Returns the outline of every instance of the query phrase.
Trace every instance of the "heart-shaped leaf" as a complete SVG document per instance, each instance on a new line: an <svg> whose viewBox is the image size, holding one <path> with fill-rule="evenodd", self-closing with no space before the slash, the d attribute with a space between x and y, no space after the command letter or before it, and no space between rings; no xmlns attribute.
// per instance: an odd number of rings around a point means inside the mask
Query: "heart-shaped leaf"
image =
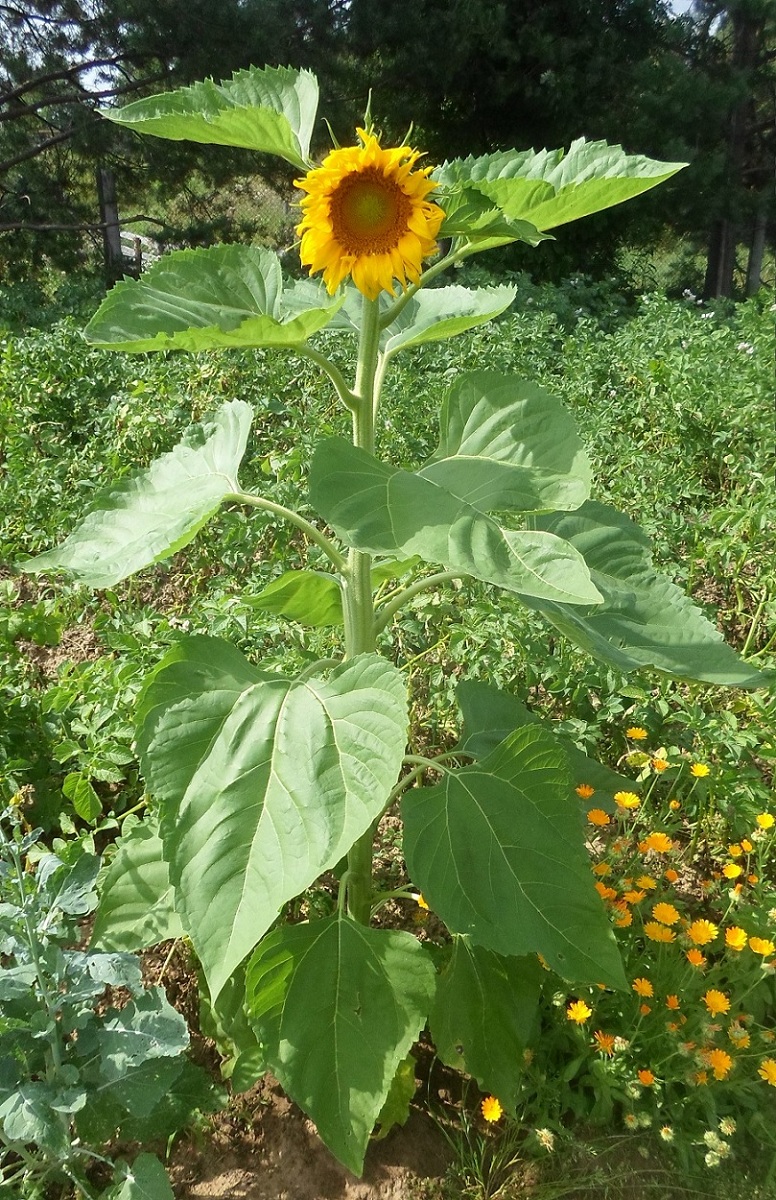
<svg viewBox="0 0 776 1200"><path fill-rule="evenodd" d="M361 1174L368 1138L381 1112L397 1070L424 1025L433 1000L436 975L429 956L414 936L403 932L369 928L342 916L276 930L261 943L249 963L247 974L247 1006L265 1049L269 1067L291 1097L315 1122L318 1132L333 1154L356 1174Z"/></svg>
<svg viewBox="0 0 776 1200"><path fill-rule="evenodd" d="M430 905L452 932L470 935L472 942L505 956L540 952L564 978L619 987L625 983L618 951L603 905L595 889L585 844L582 812L569 798L569 777L564 753L545 731L531 725L513 732L482 762L446 773L442 784L408 791L401 806L405 829L405 856L410 876Z"/></svg>
<svg viewBox="0 0 776 1200"><path fill-rule="evenodd" d="M336 864L379 815L397 778L405 748L407 725L406 689L402 673L378 655L361 655L336 668L327 679L310 677L299 683L257 670L233 646L217 638L193 637L181 641L165 657L139 700L137 745L148 788L159 805L164 848L178 909L203 965L213 1001L233 971L275 920L280 907Z"/></svg>

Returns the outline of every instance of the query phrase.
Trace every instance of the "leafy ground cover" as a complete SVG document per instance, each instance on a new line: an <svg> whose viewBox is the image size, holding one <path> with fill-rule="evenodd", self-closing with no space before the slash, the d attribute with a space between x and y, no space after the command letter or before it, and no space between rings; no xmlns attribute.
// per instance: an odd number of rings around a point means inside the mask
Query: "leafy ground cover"
<svg viewBox="0 0 776 1200"><path fill-rule="evenodd" d="M382 636L425 670L410 679L421 705L420 742L431 750L447 749L457 737L455 691L462 680L493 683L553 722L589 754L633 779L635 788L612 811L598 807L594 779L588 785L591 866L615 928L632 990L626 994L591 988L570 994L554 974L545 978L542 1025L523 1064L504 1063L505 1074L522 1066L521 1124L483 1118L476 1087L450 1095L437 1120L453 1141L457 1169L450 1194L495 1195L503 1186L538 1195L570 1194L555 1165L577 1152L581 1180L598 1178L599 1195L616 1195L618 1172L633 1183L633 1159L622 1169L621 1145L639 1146L690 1173L705 1171L705 1188L733 1193L728 1165L761 1153L763 1188L772 1187L774 1157L776 892L773 858L774 699L768 691L744 694L662 681L649 674L626 678L580 655L521 608L493 604L479 584L467 583L421 596ZM329 652L328 632L292 626L256 608L250 599L294 558L315 567L316 554L297 533L267 525L246 556L246 515L235 510L220 517L217 537L197 540L167 563L97 597L71 584L34 585L13 573L12 563L61 539L107 480L170 449L186 425L231 397L250 398L260 418L243 482L284 502L305 476L314 440L345 429L311 367L267 354L116 357L87 349L74 322L63 321L44 330L0 336L0 560L7 563L0 581L0 802L24 792L55 852L77 840L89 854L107 849L120 823L142 803L129 716L145 672L183 631L221 633L258 661L301 669ZM413 463L431 451L436 432L425 418L435 379L481 365L528 374L565 397L593 457L600 496L632 515L652 537L660 564L716 616L729 641L762 668L772 667L776 631L774 457L770 406L772 310L769 297L724 310L650 295L634 306L579 279L549 293L524 286L514 313L455 342L420 348L388 390L390 454ZM433 914L407 902L390 913L395 924L422 922L429 942L437 936ZM386 821L380 867L395 886L405 877ZM582 1150L582 1130L602 1129L618 1154ZM535 1161L539 1175L515 1177L514 1156ZM326 912L326 894L306 900Z"/></svg>

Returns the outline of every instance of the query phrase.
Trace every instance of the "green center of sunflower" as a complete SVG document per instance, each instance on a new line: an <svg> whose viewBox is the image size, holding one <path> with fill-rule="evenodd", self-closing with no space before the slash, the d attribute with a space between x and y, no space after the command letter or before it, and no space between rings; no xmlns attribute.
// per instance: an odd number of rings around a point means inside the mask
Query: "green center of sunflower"
<svg viewBox="0 0 776 1200"><path fill-rule="evenodd" d="M334 237L347 253L355 255L382 253L396 248L401 237L406 233L412 208L410 199L395 182L378 170L372 168L347 175L339 184L331 195L330 212Z"/></svg>

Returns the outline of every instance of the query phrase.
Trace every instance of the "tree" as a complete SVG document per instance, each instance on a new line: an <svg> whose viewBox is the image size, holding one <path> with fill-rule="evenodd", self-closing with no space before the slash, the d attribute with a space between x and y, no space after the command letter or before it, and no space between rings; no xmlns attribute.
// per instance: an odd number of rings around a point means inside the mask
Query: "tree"
<svg viewBox="0 0 776 1200"><path fill-rule="evenodd" d="M45 256L68 268L82 257L82 234L101 236L94 176L100 167L114 173L126 217L148 200L151 181L161 180L168 196L196 171L222 183L237 174L255 170L255 156L227 149L201 154L201 147L137 138L100 119L98 108L207 77L224 78L254 62L315 66L333 60L346 0L166 0L163 5L154 0L6 0L0 3L0 234L9 234L0 245L5 277L28 271L30 262ZM163 225L163 206L158 206L155 219Z"/></svg>

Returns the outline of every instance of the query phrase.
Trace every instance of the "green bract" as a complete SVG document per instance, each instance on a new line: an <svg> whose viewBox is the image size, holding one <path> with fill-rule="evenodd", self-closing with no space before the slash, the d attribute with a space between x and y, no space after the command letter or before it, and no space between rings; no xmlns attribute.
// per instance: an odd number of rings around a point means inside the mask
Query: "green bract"
<svg viewBox="0 0 776 1200"><path fill-rule="evenodd" d="M626 986L608 916L591 878L578 785L591 784L603 809L629 781L594 762L515 699L483 682L461 684L462 729L455 749L429 757L406 752L417 732L408 707L409 669L389 637L392 619L415 594L469 577L488 585L501 608L526 604L591 653L624 672L650 666L681 678L756 688L763 678L728 648L697 607L652 566L645 536L630 520L591 499L591 466L569 413L554 395L524 379L480 368L439 382L439 443L426 462L387 463L377 452L382 382L398 353L496 319L514 299L512 288L431 287L444 269L480 250L518 240L539 247L548 229L639 195L680 169L603 144L578 141L568 151L509 151L447 163L434 173L452 249L403 294L369 300L348 284L332 299L312 280L284 286L277 257L268 250L233 246L177 252L110 294L86 330L94 345L131 351L274 348L306 356L322 369L353 435L321 437L313 455L303 512L241 487L237 479L253 415L248 398L229 402L148 469L110 488L64 545L26 564L27 570L67 570L91 586L106 587L176 552L226 503L291 522L315 549L312 563L285 571L251 601L256 609L331 632L332 657L291 678L266 670L220 638L183 635L151 675L137 705L137 747L153 814L143 825L127 825L104 884L94 941L104 948L129 949L185 931L203 965L209 1021L239 1088L271 1068L343 1163L360 1172L371 1131L405 1118L413 1089L411 1046L427 1022L443 1061L466 1070L513 1111L521 1052L533 1024L542 977L537 954L565 980ZM318 90L309 74L268 68L141 101L108 116L143 133L253 147L306 169ZM389 898L413 902L419 888L449 932L432 957L410 932L371 928L370 921ZM401 801L407 883L383 895L372 876L372 844L379 819ZM315 884L317 915L301 920L295 898ZM330 347L338 336L356 355L350 373Z"/></svg>

